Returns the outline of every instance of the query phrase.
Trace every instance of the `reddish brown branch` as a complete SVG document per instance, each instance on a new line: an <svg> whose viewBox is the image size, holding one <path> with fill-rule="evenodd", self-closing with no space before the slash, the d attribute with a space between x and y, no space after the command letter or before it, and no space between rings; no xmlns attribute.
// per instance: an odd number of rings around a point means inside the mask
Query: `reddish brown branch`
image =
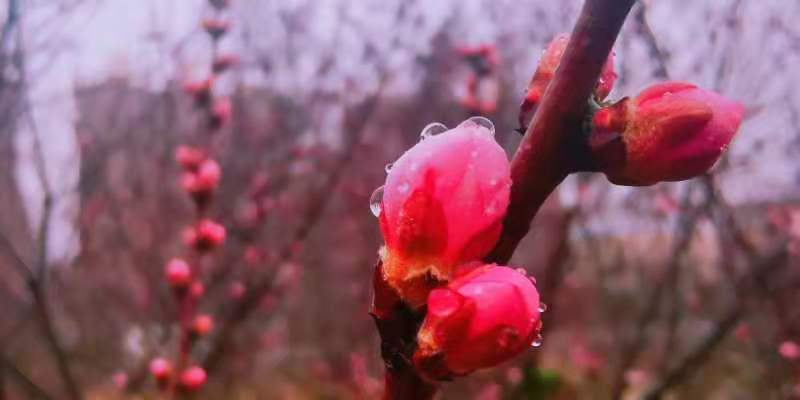
<svg viewBox="0 0 800 400"><path fill-rule="evenodd" d="M589 99L624 21L636 0L586 0L558 69L543 98L542 102L524 136L511 165L512 186L510 203L500 240L488 260L505 264L511 257L519 243L529 230L531 222L546 198L576 166L587 161L581 159L575 145L575 139L580 137Z"/></svg>

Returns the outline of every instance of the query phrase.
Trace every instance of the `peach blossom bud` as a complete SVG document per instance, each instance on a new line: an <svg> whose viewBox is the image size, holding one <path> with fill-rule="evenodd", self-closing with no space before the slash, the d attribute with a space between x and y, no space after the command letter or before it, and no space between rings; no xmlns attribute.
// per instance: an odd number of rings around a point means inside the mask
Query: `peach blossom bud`
<svg viewBox="0 0 800 400"><path fill-rule="evenodd" d="M127 387L129 380L128 375L124 372L115 372L112 377L112 381L114 385L117 389L123 390Z"/></svg>
<svg viewBox="0 0 800 400"><path fill-rule="evenodd" d="M216 100L209 116L209 127L214 130L219 129L229 121L232 115L232 104L230 98L227 97Z"/></svg>
<svg viewBox="0 0 800 400"><path fill-rule="evenodd" d="M173 288L186 288L192 283L192 272L190 266L183 259L175 258L168 262L165 268L165 275L168 282Z"/></svg>
<svg viewBox="0 0 800 400"><path fill-rule="evenodd" d="M485 76L491 73L498 63L497 51L495 46L491 44L482 44L473 47L467 46L457 48L457 52L466 60L470 67L477 76Z"/></svg>
<svg viewBox="0 0 800 400"><path fill-rule="evenodd" d="M198 299L202 297L205 293L205 289L204 285L200 282L193 282L190 287L190 294L194 299Z"/></svg>
<svg viewBox="0 0 800 400"><path fill-rule="evenodd" d="M731 141L742 121L744 110L743 105L688 83L674 82L665 82L646 89L633 100L624 99L614 105L598 110L592 121L593 129L589 142L594 160L610 181L616 184L637 186L648 185L663 181L678 181L692 178L708 171L718 159Z"/></svg>
<svg viewBox="0 0 800 400"><path fill-rule="evenodd" d="M734 335L736 339L742 342L748 342L752 336L751 331L749 327L746 323L741 323L735 328Z"/></svg>
<svg viewBox="0 0 800 400"><path fill-rule="evenodd" d="M197 225L192 228L188 228L184 233L184 239L185 243L199 251L204 251L211 250L222 245L224 243L226 235L226 231L223 226L209 219L203 219L197 223Z"/></svg>
<svg viewBox="0 0 800 400"><path fill-rule="evenodd" d="M244 254L244 260L246 264L251 265L256 265L262 262L263 259L261 251L255 246L250 245L246 247Z"/></svg>
<svg viewBox="0 0 800 400"><path fill-rule="evenodd" d="M218 163L212 159L208 159L201 163L195 172L186 172L182 177L181 184L184 190L193 197L196 202L203 203L208 200L219 185L221 170Z"/></svg>
<svg viewBox="0 0 800 400"><path fill-rule="evenodd" d="M793 341L785 341L780 344L778 350L779 354L784 358L791 361L795 360L800 359L800 345Z"/></svg>
<svg viewBox="0 0 800 400"><path fill-rule="evenodd" d="M209 18L202 21L202 26L211 37L215 40L219 39L228 31L230 24L228 21L220 19Z"/></svg>
<svg viewBox="0 0 800 400"><path fill-rule="evenodd" d="M180 379L180 385L183 390L190 392L197 391L206 383L207 377L206 373L204 369L198 366L192 366L187 369L181 374Z"/></svg>
<svg viewBox="0 0 800 400"><path fill-rule="evenodd" d="M532 346L537 346L542 342L539 335L541 326L539 294L532 280L526 275L508 267L492 265L481 266L464 272L445 287L434 289L428 298L427 314L417 336L418 348L414 356L414 363L428 378L438 380L471 373L476 370L491 367L508 360L521 353Z"/></svg>
<svg viewBox="0 0 800 400"><path fill-rule="evenodd" d="M233 281L228 287L228 295L231 299L236 300L240 300L244 295L246 291L246 287L242 282L238 281Z"/></svg>
<svg viewBox="0 0 800 400"><path fill-rule="evenodd" d="M563 33L558 35L551 41L541 57L539 64L529 84L525 98L520 108L519 122L521 132L526 130L541 99L554 76L570 40L570 34ZM603 101L612 90L617 77L614 67L614 53L612 52L609 56L598 80L594 95L597 101Z"/></svg>
<svg viewBox="0 0 800 400"><path fill-rule="evenodd" d="M175 160L182 169L189 171L196 171L202 162L206 160L207 156L203 150L189 146L181 145L176 148L175 155Z"/></svg>
<svg viewBox="0 0 800 400"><path fill-rule="evenodd" d="M372 201L371 208L379 216L381 229L386 245L381 251L384 277L389 284L396 289L404 300L415 308L424 305L428 292L440 282L449 280L456 267L468 261L479 259L490 251L498 239L509 199L510 178L509 165L505 152L495 141L491 121L481 117L473 117L455 128L433 136L431 132L447 130L442 124L431 124L423 133L424 139L411 148L394 163L388 174L381 201Z"/></svg>
<svg viewBox="0 0 800 400"><path fill-rule="evenodd" d="M188 82L184 84L184 91L192 96L196 107L203 107L207 106L211 103L212 95L212 89L215 78L212 74L212 76L202 81Z"/></svg>
<svg viewBox="0 0 800 400"><path fill-rule="evenodd" d="M172 366L170 362L163 358L156 358L151 361L149 365L149 369L151 374L159 385L159 386L163 386L167 384L172 374Z"/></svg>
<svg viewBox="0 0 800 400"><path fill-rule="evenodd" d="M213 328L214 323L212 317L206 314L200 314L195 317L192 323L191 330L192 335L196 337L203 337L207 335Z"/></svg>
<svg viewBox="0 0 800 400"><path fill-rule="evenodd" d="M238 64L240 60L238 56L234 54L224 54L226 55L221 55L215 58L212 65L212 69L215 74L218 74L224 72L228 69Z"/></svg>

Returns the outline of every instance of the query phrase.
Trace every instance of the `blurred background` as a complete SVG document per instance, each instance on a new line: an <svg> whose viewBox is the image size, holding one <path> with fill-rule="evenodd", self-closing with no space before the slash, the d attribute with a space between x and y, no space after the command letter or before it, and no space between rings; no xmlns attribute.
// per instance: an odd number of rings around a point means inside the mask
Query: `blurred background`
<svg viewBox="0 0 800 400"><path fill-rule="evenodd" d="M195 346L191 355L208 369L209 381L199 399L374 399L380 395L383 372L377 337L369 312L372 270L382 238L369 207L370 194L385 180L385 166L418 140L421 129L431 121L453 126L472 115L482 114L496 123L498 140L511 155L519 141L517 111L541 51L555 34L570 31L583 2L530 0L235 0L218 9L223 0L4 0L0 8L0 399L65 398L71 384L87 399L155 398L157 390L147 368L153 356L172 357L177 341L176 305L163 276L165 262L186 252L181 233L193 220L193 204L181 188L181 172L172 155L180 144L206 148L220 164L223 178L208 214L228 228L226 244L203 261L205 293L198 308L214 317L215 330ZM536 276L547 308L543 345L507 364L445 385L442 399L635 399L646 395L679 399L777 399L800 397L800 265L795 261L800 239L800 120L797 75L800 65L800 1L675 0L638 2L614 48L619 81L611 97L632 96L659 79L687 80L745 103L748 112L741 131L712 174L686 182L635 188L613 186L601 175L573 175L551 197L512 261ZM208 78L215 69L212 97L232 106L216 110L217 126L198 105L197 84Z"/></svg>

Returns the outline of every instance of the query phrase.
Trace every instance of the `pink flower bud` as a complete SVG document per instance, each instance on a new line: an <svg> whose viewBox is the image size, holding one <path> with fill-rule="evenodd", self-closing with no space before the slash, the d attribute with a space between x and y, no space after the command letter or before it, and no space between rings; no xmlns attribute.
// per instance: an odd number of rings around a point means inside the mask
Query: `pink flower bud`
<svg viewBox="0 0 800 400"><path fill-rule="evenodd" d="M224 54L226 55L221 55L214 59L212 66L212 69L215 74L221 73L234 66L238 64L240 60L236 54Z"/></svg>
<svg viewBox="0 0 800 400"><path fill-rule="evenodd" d="M209 159L204 161L200 164L195 172L187 172L182 176L181 183L183 189L193 197L196 201L201 202L208 200L218 186L221 174L221 170L218 163L214 159Z"/></svg>
<svg viewBox="0 0 800 400"><path fill-rule="evenodd" d="M590 140L593 156L612 183L627 185L648 185L663 181L677 181L689 179L706 172L717 161L736 133L743 117L744 109L742 105L712 92L701 89L692 84L677 82L665 82L646 89L633 100L623 99L620 103L598 110L593 119L593 131Z"/></svg>
<svg viewBox="0 0 800 400"><path fill-rule="evenodd" d="M214 105L211 111L209 118L209 127L213 130L220 129L223 125L229 121L232 115L232 104L230 98L226 97L217 100Z"/></svg>
<svg viewBox="0 0 800 400"><path fill-rule="evenodd" d="M123 390L127 388L129 380L127 373L119 371L113 374L112 379L113 385L118 389Z"/></svg>
<svg viewBox="0 0 800 400"><path fill-rule="evenodd" d="M384 277L399 293L403 299L414 307L422 307L430 290L439 282L448 280L456 267L484 256L493 248L499 236L509 199L510 178L509 165L505 152L494 139L491 122L479 117L469 119L455 128L439 134L428 136L410 149L396 161L387 176L380 212L381 229L386 245L382 252ZM424 134L434 128L428 127Z"/></svg>
<svg viewBox="0 0 800 400"><path fill-rule="evenodd" d="M184 240L186 244L200 251L205 251L213 249L222 245L224 242L226 235L226 231L223 226L209 219L200 220L195 227L187 229L184 233Z"/></svg>
<svg viewBox="0 0 800 400"><path fill-rule="evenodd" d="M456 48L457 52L464 58L477 76L485 76L490 74L498 63L498 58L496 48L493 44L482 44L473 47L467 46Z"/></svg>
<svg viewBox="0 0 800 400"><path fill-rule="evenodd" d="M212 76L202 81L188 82L184 84L184 91L192 96L196 107L204 107L210 104L212 97L212 89L215 78L212 74Z"/></svg>
<svg viewBox="0 0 800 400"><path fill-rule="evenodd" d="M190 287L190 294L194 299L198 299L202 297L205 293L205 289L204 285L200 282L193 282Z"/></svg>
<svg viewBox="0 0 800 400"><path fill-rule="evenodd" d="M181 374L180 379L180 383L181 389L191 392L199 390L206 382L207 378L207 375L204 369L198 366L192 366L187 369Z"/></svg>
<svg viewBox="0 0 800 400"><path fill-rule="evenodd" d="M800 359L800 345L793 341L785 341L780 344L778 351L781 356L786 359L791 361L795 360Z"/></svg>
<svg viewBox="0 0 800 400"><path fill-rule="evenodd" d="M150 362L149 367L150 372L156 381L160 385L166 384L169 380L172 374L172 366L170 362L163 358L155 358Z"/></svg>
<svg viewBox="0 0 800 400"><path fill-rule="evenodd" d="M175 152L175 160L182 169L189 171L196 171L202 162L206 160L207 156L203 150L189 146L181 145L183 146L178 146Z"/></svg>
<svg viewBox="0 0 800 400"><path fill-rule="evenodd" d="M192 283L192 272L190 266L183 259L175 258L168 262L165 268L165 273L168 283L174 288L186 288Z"/></svg>
<svg viewBox="0 0 800 400"><path fill-rule="evenodd" d="M740 323L736 328L734 332L734 337L738 340L742 342L746 342L751 339L752 335L750 328L746 323Z"/></svg>
<svg viewBox="0 0 800 400"><path fill-rule="evenodd" d="M228 21L220 19L209 18L202 21L202 26L206 31L214 40L218 40L220 38L228 31L230 24Z"/></svg>
<svg viewBox="0 0 800 400"><path fill-rule="evenodd" d="M525 98L520 108L520 128L523 132L530 122L537 106L554 76L570 40L570 34L563 33L556 36L550 43L540 59L539 64L529 84ZM604 66L594 92L596 100L601 101L606 98L612 89L617 77L614 67L614 53L612 52L609 56Z"/></svg>
<svg viewBox="0 0 800 400"><path fill-rule="evenodd" d="M192 335L198 337L202 337L207 335L212 330L214 325L212 317L206 314L200 314L195 317L192 323L191 330Z"/></svg>
<svg viewBox="0 0 800 400"><path fill-rule="evenodd" d="M238 281L233 281L235 282L230 283L228 287L228 295L231 299L235 300L239 300L243 297L246 292L246 287L242 282Z"/></svg>
<svg viewBox="0 0 800 400"><path fill-rule="evenodd" d="M430 293L426 317L418 333L418 349L414 356L414 363L430 379L445 379L455 376L468 374L479 369L491 367L508 360L528 349L534 342L538 342L541 328L539 294L531 278L511 268L492 265L483 265L459 275L445 287L435 289Z"/></svg>

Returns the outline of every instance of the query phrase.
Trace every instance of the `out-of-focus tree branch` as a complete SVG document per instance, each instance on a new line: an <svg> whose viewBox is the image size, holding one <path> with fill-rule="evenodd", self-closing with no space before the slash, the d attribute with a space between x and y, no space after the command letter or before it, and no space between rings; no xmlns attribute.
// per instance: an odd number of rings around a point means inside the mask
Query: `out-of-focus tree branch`
<svg viewBox="0 0 800 400"><path fill-rule="evenodd" d="M385 86L384 77L375 92L362 101L348 113L352 117L346 118L344 130L347 138L341 154L323 187L317 191L305 212L302 218L303 222L280 252L275 265L279 266L293 257L293 245L306 239L320 220L328 203L333 197L329 195L334 192L355 154L354 149L368 129L369 124L372 114L376 111ZM230 343L236 327L247 319L260 303L263 297L273 288L278 272L275 268L271 268L271 272L260 278L249 287L244 297L237 302L233 309L229 310L211 344L208 352L202 364L206 370L210 372L217 367Z"/></svg>

